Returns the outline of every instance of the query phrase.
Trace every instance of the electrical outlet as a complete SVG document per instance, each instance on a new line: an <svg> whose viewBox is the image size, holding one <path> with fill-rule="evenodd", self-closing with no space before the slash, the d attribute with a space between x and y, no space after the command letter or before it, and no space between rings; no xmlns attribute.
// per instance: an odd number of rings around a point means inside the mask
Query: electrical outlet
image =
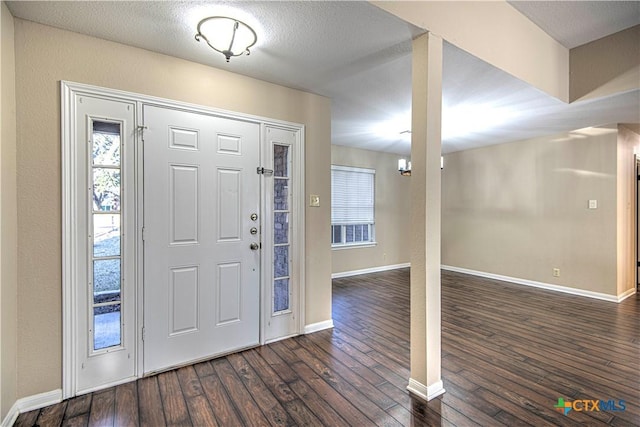
<svg viewBox="0 0 640 427"><path fill-rule="evenodd" d="M553 277L560 277L560 269L558 268L553 268Z"/></svg>

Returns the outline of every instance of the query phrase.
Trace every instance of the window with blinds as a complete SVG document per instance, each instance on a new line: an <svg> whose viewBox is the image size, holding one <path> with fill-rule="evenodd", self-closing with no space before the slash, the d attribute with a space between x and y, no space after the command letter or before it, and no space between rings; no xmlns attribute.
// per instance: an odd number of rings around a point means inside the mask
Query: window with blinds
<svg viewBox="0 0 640 427"><path fill-rule="evenodd" d="M331 165L332 193L332 204L331 208L332 224L332 247L371 244L375 242L374 235L374 229L375 219L374 215L375 197L375 170L369 169Z"/></svg>

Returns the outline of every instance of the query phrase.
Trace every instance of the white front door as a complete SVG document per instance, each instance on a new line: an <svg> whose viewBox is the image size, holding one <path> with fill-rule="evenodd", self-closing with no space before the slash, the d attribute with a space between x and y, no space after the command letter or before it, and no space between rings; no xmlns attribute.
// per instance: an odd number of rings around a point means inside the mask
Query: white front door
<svg viewBox="0 0 640 427"><path fill-rule="evenodd" d="M260 124L222 118L206 114L145 105L143 109L144 138L144 372L149 373L259 344L260 272L260 176L255 172L259 164Z"/></svg>

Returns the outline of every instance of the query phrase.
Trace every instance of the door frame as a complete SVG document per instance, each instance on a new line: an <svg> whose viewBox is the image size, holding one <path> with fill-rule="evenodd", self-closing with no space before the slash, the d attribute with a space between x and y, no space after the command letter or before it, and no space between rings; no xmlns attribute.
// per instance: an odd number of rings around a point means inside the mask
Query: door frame
<svg viewBox="0 0 640 427"><path fill-rule="evenodd" d="M135 118L137 131L134 143L135 181L129 190L135 193L135 212L130 213L135 224L135 255L124 260L134 266L136 281L136 292L134 304L136 322L135 329L137 336L135 351L136 367L135 378L141 378L144 371L143 366L144 274L143 229L144 221L143 155L144 151L142 113L142 105L150 105L252 122L260 125L260 158L263 162L266 137L264 130L268 125L296 132L297 155L294 160L298 165L292 177L298 191L294 196L295 207L298 211L297 219L292 230L298 250L296 254L299 274L298 309L298 333L303 333L305 322L305 209L305 126L301 124L230 111L130 92L61 80L60 84L61 96L61 125L62 243L62 351L62 399L76 397L76 354L77 346L76 333L79 320L74 312L77 302L78 268L83 268L78 259L77 234L75 230L76 219L81 209L77 201L78 187L76 173L76 155L74 135L75 117L74 99L78 95L94 96L112 100L132 102L136 105ZM265 281L261 273L260 293L261 311L265 298L270 298L265 292ZM260 344L264 344L264 327L261 313L259 330ZM269 258L263 250L261 254L261 265ZM131 379L123 380L98 387L106 388ZM261 182L261 200L265 186Z"/></svg>

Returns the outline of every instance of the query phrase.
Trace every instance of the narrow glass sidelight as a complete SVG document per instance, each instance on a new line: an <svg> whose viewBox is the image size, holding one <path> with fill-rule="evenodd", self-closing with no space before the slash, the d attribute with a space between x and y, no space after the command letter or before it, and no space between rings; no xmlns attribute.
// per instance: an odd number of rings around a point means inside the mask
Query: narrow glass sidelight
<svg viewBox="0 0 640 427"><path fill-rule="evenodd" d="M290 311L290 259L289 255L290 247L291 193L290 182L290 147L286 145L273 144L273 163L274 167L273 188L273 240L274 244L273 263L273 314Z"/></svg>
<svg viewBox="0 0 640 427"><path fill-rule="evenodd" d="M122 216L121 141L121 123L92 120L91 146L89 198L89 210L91 214L90 237L92 261L89 287L91 296L90 311L92 330L92 352L122 345L122 323L121 319L122 293L122 233L121 220Z"/></svg>
<svg viewBox="0 0 640 427"><path fill-rule="evenodd" d="M274 281L274 312L281 312L289 309L289 279L287 278L285 279L279 279Z"/></svg>

